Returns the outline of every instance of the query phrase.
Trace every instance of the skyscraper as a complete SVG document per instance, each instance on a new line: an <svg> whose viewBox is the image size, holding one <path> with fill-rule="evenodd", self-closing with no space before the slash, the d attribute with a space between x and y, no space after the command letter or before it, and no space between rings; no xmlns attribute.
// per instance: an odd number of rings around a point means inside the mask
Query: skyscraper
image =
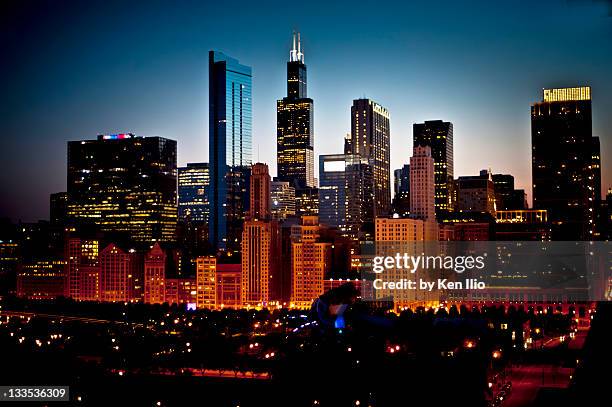
<svg viewBox="0 0 612 407"><path fill-rule="evenodd" d="M292 279L291 302L294 306L307 308L311 305L313 301L323 293L323 282L325 275L329 272L331 264L331 243L323 242L320 241L320 225L316 216L304 216L300 225L293 226L291 230L291 236L292 246L291 250L292 266Z"/></svg>
<svg viewBox="0 0 612 407"><path fill-rule="evenodd" d="M429 146L431 149L431 154L434 160L435 188L435 204L436 214L453 209L452 190L454 179L453 140L453 127L452 123L439 120L421 122L413 124L413 146Z"/></svg>
<svg viewBox="0 0 612 407"><path fill-rule="evenodd" d="M321 155L319 166L320 183L319 194L319 221L324 225L338 228L343 235L349 237L355 242L363 238L371 237L373 233L374 195L373 186L373 169L368 160L352 154L338 154L334 155Z"/></svg>
<svg viewBox="0 0 612 407"><path fill-rule="evenodd" d="M552 240L592 240L595 232L595 203L601 198L596 196L601 187L595 183L600 182L600 171L598 163L599 150L597 141L592 138L591 87L578 87L574 88L543 89L543 101L534 103L531 110L533 209L544 209L548 211L548 218L552 225Z"/></svg>
<svg viewBox="0 0 612 407"><path fill-rule="evenodd" d="M410 159L410 214L415 217L424 220L435 221L435 189L434 160L431 154L431 148L428 146L415 146L413 150L413 155Z"/></svg>
<svg viewBox="0 0 612 407"><path fill-rule="evenodd" d="M270 201L270 186L271 182L267 164L257 163L252 166L250 193L251 198L248 218L244 224L241 243L242 267L241 284L242 282L241 300L244 305L259 306L266 306L272 299L270 295L270 280L274 278L280 265L278 260L280 256L280 229L277 221L271 220Z"/></svg>
<svg viewBox="0 0 612 407"><path fill-rule="evenodd" d="M394 170L394 197L392 203L393 214L395 214L402 218L409 216L410 212L410 164L406 164L400 169Z"/></svg>
<svg viewBox="0 0 612 407"><path fill-rule="evenodd" d="M457 196L457 210L467 212L486 212L494 216L496 208L494 184L490 170L481 170L479 175L473 176L462 176L458 178L456 182Z"/></svg>
<svg viewBox="0 0 612 407"><path fill-rule="evenodd" d="M521 210L526 209L526 202L525 191L521 189L515 189L514 178L511 174L493 174L492 178L494 186L496 210Z"/></svg>
<svg viewBox="0 0 612 407"><path fill-rule="evenodd" d="M67 188L68 198L68 217L78 223L95 223L103 232L125 232L131 239L138 242L149 243L153 241L174 241L175 237L177 210L176 205L176 141L158 137L138 137L131 134L98 135L97 140L69 141L68 146Z"/></svg>
<svg viewBox="0 0 612 407"><path fill-rule="evenodd" d="M307 97L307 78L306 71L299 33L293 33L293 44L287 64L287 96L277 102L277 152L278 180L289 182L294 188L308 188L315 187L314 170L314 121L313 100Z"/></svg>
<svg viewBox="0 0 612 407"><path fill-rule="evenodd" d="M390 116L387 109L370 99L355 99L351 108L351 136L345 140L345 154L357 155L369 161L373 168L374 188L374 216L385 216L390 212L391 206L390 179Z"/></svg>
<svg viewBox="0 0 612 407"><path fill-rule="evenodd" d="M144 303L151 304L162 304L166 301L165 297L166 273L165 267L166 263L166 255L158 243L155 243L152 249L145 255L144 262Z"/></svg>
<svg viewBox="0 0 612 407"><path fill-rule="evenodd" d="M275 181L271 182L271 210L272 218L277 219L285 219L296 215L296 202L295 187L290 186L289 182L281 181L277 181L275 177Z"/></svg>
<svg viewBox="0 0 612 407"><path fill-rule="evenodd" d="M249 217L252 219L257 219L268 220L271 216L271 209L270 205L271 197L271 181L267 164L257 163L251 167L250 186L250 200Z"/></svg>
<svg viewBox="0 0 612 407"><path fill-rule="evenodd" d="M208 191L210 183L209 163L189 163L184 167L178 167L178 219L184 221L188 219L193 222L207 223L209 219L209 211L210 209L208 195Z"/></svg>
<svg viewBox="0 0 612 407"><path fill-rule="evenodd" d="M209 236L213 247L229 251L237 250L240 246L241 233L245 210L248 206L249 193L248 188L248 177L250 170L252 150L252 77L251 68L241 64L235 59L216 51L209 51L209 142L210 188L209 197L210 207Z"/></svg>

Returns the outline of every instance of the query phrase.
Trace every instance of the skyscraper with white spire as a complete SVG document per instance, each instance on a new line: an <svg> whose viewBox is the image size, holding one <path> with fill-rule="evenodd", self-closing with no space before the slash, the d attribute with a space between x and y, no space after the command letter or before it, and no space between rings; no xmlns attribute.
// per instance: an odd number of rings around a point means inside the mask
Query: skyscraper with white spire
<svg viewBox="0 0 612 407"><path fill-rule="evenodd" d="M287 96L277 102L277 150L278 180L288 182L295 188L300 189L315 187L314 170L314 133L313 100L307 97L307 80L306 67L302 50L300 34L293 32L292 46L287 64Z"/></svg>

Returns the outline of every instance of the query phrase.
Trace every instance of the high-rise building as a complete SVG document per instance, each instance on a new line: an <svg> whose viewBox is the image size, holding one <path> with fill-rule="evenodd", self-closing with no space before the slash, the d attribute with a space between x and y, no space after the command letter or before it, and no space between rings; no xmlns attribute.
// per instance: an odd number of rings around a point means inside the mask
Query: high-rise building
<svg viewBox="0 0 612 407"><path fill-rule="evenodd" d="M197 309L207 308L208 309L214 309L217 305L216 300L217 296L216 289L216 277L217 261L214 256L205 256L201 257L198 257L196 263L196 283L197 287L196 302Z"/></svg>
<svg viewBox="0 0 612 407"><path fill-rule="evenodd" d="M251 68L241 64L235 59L216 51L210 51L209 56L209 155L210 177L209 200L210 204L209 237L213 247L232 252L239 249L243 221L249 198L248 181L252 157L252 77Z"/></svg>
<svg viewBox="0 0 612 407"><path fill-rule="evenodd" d="M250 198L249 219L255 219L268 220L271 216L271 181L267 164L257 163L251 167L250 186Z"/></svg>
<svg viewBox="0 0 612 407"><path fill-rule="evenodd" d="M310 307L313 301L323 293L323 282L326 275L331 270L331 243L320 241L320 227L317 216L304 216L301 224L293 226L291 235L292 247L291 253L292 263L292 281L291 302L295 307L306 308Z"/></svg>
<svg viewBox="0 0 612 407"><path fill-rule="evenodd" d="M279 226L277 221L271 219L270 203L271 195L270 187L271 181L267 165L259 163L252 165L250 187L250 205L248 218L244 224L241 248L242 263L241 292L241 300L244 305L251 306L266 306L272 299L270 295L270 280L274 278L279 269L280 243Z"/></svg>
<svg viewBox="0 0 612 407"><path fill-rule="evenodd" d="M67 291L65 295L76 300L98 300L99 290L99 240L95 239L84 239L77 237L70 237L66 239L65 249L66 275L67 281L66 285Z"/></svg>
<svg viewBox="0 0 612 407"><path fill-rule="evenodd" d="M458 178L456 182L457 196L457 208L459 211L472 212L486 212L494 215L496 210L494 185L490 170L481 170L479 175L475 176L462 176Z"/></svg>
<svg viewBox="0 0 612 407"><path fill-rule="evenodd" d="M103 232L123 232L131 239L137 242L149 243L153 241L174 241L177 215L176 200L177 179L176 174L176 141L158 137L138 137L131 134L99 135L96 140L68 141L68 191L68 217L78 223L92 223L98 225Z"/></svg>
<svg viewBox="0 0 612 407"><path fill-rule="evenodd" d="M217 308L227 308L238 309L242 307L241 295L242 291L241 278L241 264L218 264L216 270L216 300Z"/></svg>
<svg viewBox="0 0 612 407"><path fill-rule="evenodd" d="M373 230L374 197L373 184L373 169L368 160L352 154L338 154L334 155L321 155L319 166L320 183L319 194L319 220L324 225L338 228L342 234L350 238L354 241L372 236Z"/></svg>
<svg viewBox="0 0 612 407"><path fill-rule="evenodd" d="M61 260L37 260L39 261L27 262L22 264L17 274L17 296L24 297L28 299L54 299L61 296L64 296L66 291L65 286L66 282L65 273L65 261Z"/></svg>
<svg viewBox="0 0 612 407"><path fill-rule="evenodd" d="M543 241L550 240L550 225L548 222L546 210L538 210L531 209L527 210L496 210L495 234L496 240L503 241Z"/></svg>
<svg viewBox="0 0 612 407"><path fill-rule="evenodd" d="M524 190L520 189L515 189L514 178L511 174L493 174L492 179L494 184L494 188L496 207L497 210L521 210L526 209L526 195Z"/></svg>
<svg viewBox="0 0 612 407"><path fill-rule="evenodd" d="M277 102L277 154L278 180L289 182L294 188L308 188L315 187L314 170L314 119L313 100L307 97L307 83L306 66L304 62L304 55L301 48L300 34L293 33L293 44L287 64L287 96Z"/></svg>
<svg viewBox="0 0 612 407"><path fill-rule="evenodd" d="M448 211L453 209L452 189L454 180L453 139L453 127L452 123L439 120L421 122L413 124L413 146L429 146L431 149L431 154L434 160L435 188L435 209L437 214L443 211Z"/></svg>
<svg viewBox="0 0 612 407"><path fill-rule="evenodd" d="M275 177L275 181L271 182L271 214L273 219L279 220L288 218L296 215L296 202L295 187L290 186L289 182L281 181L277 181Z"/></svg>
<svg viewBox="0 0 612 407"><path fill-rule="evenodd" d="M532 163L533 205L534 209L543 209L548 211L548 218L552 225L552 240L592 240L596 231L595 218L595 204L601 197L595 196L600 192L601 186L596 184L600 182L599 154L598 141L593 139L592 130L591 87L586 86L573 88L543 89L543 101L534 103L531 108Z"/></svg>
<svg viewBox="0 0 612 407"><path fill-rule="evenodd" d="M103 302L122 302L139 300L139 296L136 291L135 282L139 273L139 258L133 250L125 251L112 243L107 246L99 253L100 275L99 281L100 287L99 299Z"/></svg>
<svg viewBox="0 0 612 407"><path fill-rule="evenodd" d="M431 221L435 220L435 180L434 169L435 167L434 160L431 154L431 148L428 146L415 146L413 150L413 155L410 159L410 212L411 216L421 219Z"/></svg>
<svg viewBox="0 0 612 407"><path fill-rule="evenodd" d="M299 219L304 216L318 216L319 210L319 197L318 188L298 188L295 192L296 215Z"/></svg>
<svg viewBox="0 0 612 407"><path fill-rule="evenodd" d="M165 253L157 241L150 251L145 255L144 262L144 303L151 304L162 304L166 301L165 297L166 285L166 262L167 258Z"/></svg>
<svg viewBox="0 0 612 407"><path fill-rule="evenodd" d="M355 99L351 108L351 137L345 139L345 154L357 155L369 161L373 168L374 188L375 199L374 204L374 216L385 216L390 212L391 206L390 179L390 115L387 109L370 99Z"/></svg>
<svg viewBox="0 0 612 407"><path fill-rule="evenodd" d="M64 225L67 219L68 207L68 196L67 192L58 192L50 195L50 223L53 225Z"/></svg>
<svg viewBox="0 0 612 407"><path fill-rule="evenodd" d="M394 197L392 203L392 208L393 214L403 218L410 216L410 165L406 164L400 169L396 169L394 172Z"/></svg>
<svg viewBox="0 0 612 407"><path fill-rule="evenodd" d="M210 183L209 163L189 163L184 167L178 167L178 218L183 221L188 220L194 222L208 223L210 206L208 198L208 191Z"/></svg>

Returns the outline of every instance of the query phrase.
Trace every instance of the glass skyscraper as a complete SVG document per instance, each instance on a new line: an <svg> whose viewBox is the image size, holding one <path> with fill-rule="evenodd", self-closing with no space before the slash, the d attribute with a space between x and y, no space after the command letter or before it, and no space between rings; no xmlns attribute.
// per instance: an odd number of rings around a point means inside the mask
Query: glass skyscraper
<svg viewBox="0 0 612 407"><path fill-rule="evenodd" d="M230 251L239 250L244 214L249 202L248 184L252 155L252 77L251 68L241 64L235 59L216 51L209 51L209 139L210 191L209 195L210 207L210 239L213 247Z"/></svg>

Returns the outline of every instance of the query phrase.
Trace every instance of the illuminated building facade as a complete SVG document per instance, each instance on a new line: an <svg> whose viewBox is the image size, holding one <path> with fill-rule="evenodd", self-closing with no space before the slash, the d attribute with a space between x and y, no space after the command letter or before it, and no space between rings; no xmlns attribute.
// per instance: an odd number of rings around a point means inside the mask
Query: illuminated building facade
<svg viewBox="0 0 612 407"><path fill-rule="evenodd" d="M94 301L99 299L99 240L95 239L83 239L76 237L68 237L65 245L66 277L66 296L77 300Z"/></svg>
<svg viewBox="0 0 612 407"><path fill-rule="evenodd" d="M295 199L296 211L295 215L299 218L306 216L318 216L319 210L319 197L318 188L301 188L295 190Z"/></svg>
<svg viewBox="0 0 612 407"><path fill-rule="evenodd" d="M552 240L594 240L596 231L595 218L595 204L600 201L601 186L595 184L600 183L599 148L598 140L594 140L592 131L591 88L586 86L573 88L543 89L543 101L534 103L531 108L533 208L548 210L548 217L552 225Z"/></svg>
<svg viewBox="0 0 612 407"><path fill-rule="evenodd" d="M351 137L345 139L345 154L357 155L369 161L373 168L374 190L374 216L386 216L391 209L390 174L390 115L387 109L372 100L366 99L355 99L351 108Z"/></svg>
<svg viewBox="0 0 612 407"><path fill-rule="evenodd" d="M550 240L551 236L551 226L548 220L548 215L546 210L525 209L523 210L501 210L496 211L495 235L497 240L502 241L543 241Z"/></svg>
<svg viewBox="0 0 612 407"><path fill-rule="evenodd" d="M141 301L142 291L142 268L140 264L142 260L141 256L135 253L133 249L126 252L113 243L111 243L102 250L99 255L100 273L100 278L99 283L100 287L99 298L101 302L114 302Z"/></svg>
<svg viewBox="0 0 612 407"><path fill-rule="evenodd" d="M431 154L431 148L428 146L415 146L413 150L413 155L410 159L410 215L416 218L431 221L435 221L435 177L434 173L435 169L434 160Z"/></svg>
<svg viewBox="0 0 612 407"><path fill-rule="evenodd" d="M167 301L165 297L166 291L166 262L167 258L165 253L160 246L159 243L155 243L152 249L144 256L144 302L148 304L162 304Z"/></svg>
<svg viewBox="0 0 612 407"><path fill-rule="evenodd" d="M165 293L164 291L165 302L170 305L175 304L185 304L192 303L197 304L197 284L195 278L167 278L165 281Z"/></svg>
<svg viewBox="0 0 612 407"><path fill-rule="evenodd" d="M78 223L92 223L98 225L103 232L123 232L136 242L148 243L154 241L174 241L177 215L176 202L176 141L158 137L138 137L131 134L100 135L96 140L72 141L68 143L68 217Z"/></svg>
<svg viewBox="0 0 612 407"><path fill-rule="evenodd" d="M296 225L292 227L291 238L292 279L291 302L293 306L306 308L310 307L313 301L323 293L323 284L324 278L331 268L331 243L323 242L320 241L320 231L321 227L317 216L304 216L300 225Z"/></svg>
<svg viewBox="0 0 612 407"><path fill-rule="evenodd" d="M271 181L267 165L258 163L253 165L250 184L250 208L248 214L248 218L245 222L242 236L241 253L242 274L241 281L242 286L241 295L241 302L247 306L266 306L271 301L270 282L276 275L280 265L278 260L280 256L280 231L278 222L271 219L270 197L271 199L270 187Z"/></svg>
<svg viewBox="0 0 612 407"><path fill-rule="evenodd" d="M315 188L314 167L314 121L313 100L307 97L307 72L299 34L293 33L293 44L287 64L287 96L277 102L277 154L278 180L287 182L296 189L303 188Z"/></svg>
<svg viewBox="0 0 612 407"><path fill-rule="evenodd" d="M441 120L435 120L413 124L413 146L430 146L434 164L435 192L435 210L437 215L443 211L452 211L454 205L452 193L454 178L453 137L453 124L449 122L445 122Z"/></svg>
<svg viewBox="0 0 612 407"><path fill-rule="evenodd" d="M232 252L239 249L245 210L248 206L249 196L248 182L252 157L252 77L251 68L241 64L235 59L216 51L209 51L209 155L210 177L209 200L210 204L209 237L212 247Z"/></svg>
<svg viewBox="0 0 612 407"><path fill-rule="evenodd" d="M494 185L490 170L481 170L479 175L475 176L461 176L456 180L457 196L457 208L459 211L474 212L485 212L494 215L496 209Z"/></svg>
<svg viewBox="0 0 612 407"><path fill-rule="evenodd" d="M23 297L29 299L53 299L65 295L65 285L66 281L65 274L65 266L66 262L62 260L40 260L22 264L17 274L17 296Z"/></svg>
<svg viewBox="0 0 612 407"><path fill-rule="evenodd" d="M213 309L216 307L216 275L217 261L214 256L209 256L205 257L198 257L196 263L196 305L198 309L204 309L202 308Z"/></svg>
<svg viewBox="0 0 612 407"><path fill-rule="evenodd" d="M241 295L242 290L241 279L242 273L240 264L218 264L216 271L216 302L218 308L228 308L237 309L242 308Z"/></svg>
<svg viewBox="0 0 612 407"><path fill-rule="evenodd" d="M290 186L289 182L275 180L271 184L271 214L273 219L279 220L288 218L296 215L296 206L295 187Z"/></svg>
<svg viewBox="0 0 612 407"><path fill-rule="evenodd" d="M178 214L179 220L185 221L200 222L207 223L209 219L209 211L208 190L210 182L209 163L189 163L184 167L178 167Z"/></svg>
<svg viewBox="0 0 612 407"><path fill-rule="evenodd" d="M9 291L13 291L16 286L16 279L18 266L20 261L19 250L19 246L17 242L12 240L0 240L0 295L8 294Z"/></svg>

